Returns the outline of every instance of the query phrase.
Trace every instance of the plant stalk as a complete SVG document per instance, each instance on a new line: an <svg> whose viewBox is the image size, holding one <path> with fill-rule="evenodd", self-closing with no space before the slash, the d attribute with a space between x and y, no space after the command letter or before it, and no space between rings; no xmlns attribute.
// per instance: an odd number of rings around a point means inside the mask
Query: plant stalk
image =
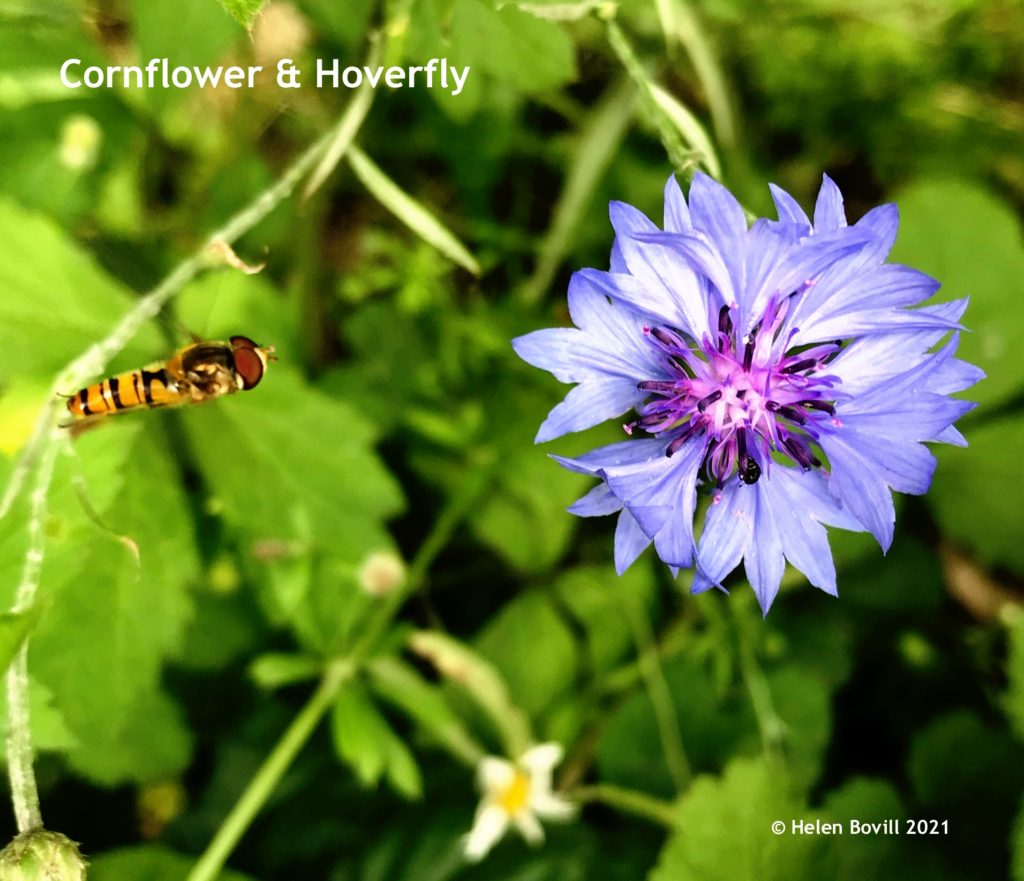
<svg viewBox="0 0 1024 881"><path fill-rule="evenodd" d="M307 703L291 723L278 743L264 761L188 876L186 881L215 881L228 857L241 839L327 711L334 703L342 686L356 672L353 664L341 660L328 667L318 687Z"/></svg>

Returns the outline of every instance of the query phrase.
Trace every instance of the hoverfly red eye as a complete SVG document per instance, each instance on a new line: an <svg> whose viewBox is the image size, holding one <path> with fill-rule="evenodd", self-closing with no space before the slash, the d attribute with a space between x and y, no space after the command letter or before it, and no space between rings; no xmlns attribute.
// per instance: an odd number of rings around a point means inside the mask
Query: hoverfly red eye
<svg viewBox="0 0 1024 881"><path fill-rule="evenodd" d="M236 373L241 377L243 390L253 389L261 380L264 372L264 362L258 350L257 344L245 337L235 336L230 339L232 346Z"/></svg>

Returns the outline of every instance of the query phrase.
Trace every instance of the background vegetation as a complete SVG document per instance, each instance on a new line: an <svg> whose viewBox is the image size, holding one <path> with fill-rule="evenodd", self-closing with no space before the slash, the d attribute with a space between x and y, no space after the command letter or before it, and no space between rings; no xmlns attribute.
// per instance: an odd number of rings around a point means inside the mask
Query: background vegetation
<svg viewBox="0 0 1024 881"><path fill-rule="evenodd" d="M259 275L221 267L199 275L117 356L111 370L142 366L188 341L182 327L212 339L239 332L276 346L281 359L254 392L204 407L123 417L61 448L49 500L39 616L29 654L33 730L45 823L83 843L97 881L183 878L333 660L354 657L361 664L231 857L231 880L639 879L1024 878L1024 632L1020 495L1024 479L1024 250L1019 222L1024 201L1024 9L1015 0L664 0L615 4L438 0L272 2L248 31L213 0L4 1L0 13L0 477L6 480L61 367L109 332L115 322L367 94L263 84L252 91L66 91L56 75L66 57L107 65L164 57L181 66L337 59L358 66L372 51L403 65L442 56L473 71L461 96L418 90L377 93L348 154L314 194L287 200L234 245ZM823 170L840 183L852 218L881 201L898 200L903 221L894 257L942 279L941 298L972 296L961 352L989 373L963 426L970 449L943 449L932 493L901 502L896 543L886 559L867 538L832 532L841 577L838 601L813 590L794 572L764 624L747 586L694 598L647 555L621 580L611 570L612 521L579 521L564 512L588 482L555 466L546 452L580 452L616 436L612 426L537 448L532 435L565 388L514 358L511 336L566 321L564 288L572 268L606 265L611 238L605 204L621 198L657 217L667 174L692 171L703 131L714 147L702 157L754 212L769 211L768 180L811 202ZM497 754L520 708L535 737L567 746L559 783L587 800L580 823L552 828L542 850L507 840L479 867L464 864L459 839L472 823L474 745ZM770 835L772 819L946 818L948 836L828 839ZM25 560L29 501L24 493L0 527L0 595L9 607ZM358 583L367 556L383 550L411 560L409 602L372 597ZM492 714L423 639L426 629L471 646ZM615 786L670 804L668 827L633 813Z"/></svg>

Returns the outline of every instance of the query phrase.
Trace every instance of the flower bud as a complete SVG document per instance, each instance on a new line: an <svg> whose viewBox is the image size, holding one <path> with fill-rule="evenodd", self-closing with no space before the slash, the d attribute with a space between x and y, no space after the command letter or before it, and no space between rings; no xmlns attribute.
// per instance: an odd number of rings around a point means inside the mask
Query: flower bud
<svg viewBox="0 0 1024 881"><path fill-rule="evenodd" d="M402 586L405 580L406 572L404 564L400 557L391 552L381 551L369 554L362 563L357 574L357 580L360 587L363 591L375 597L381 597L389 595Z"/></svg>
<svg viewBox="0 0 1024 881"><path fill-rule="evenodd" d="M0 854L0 881L86 881L86 864L75 843L62 834L41 829L37 829L17 835Z"/></svg>

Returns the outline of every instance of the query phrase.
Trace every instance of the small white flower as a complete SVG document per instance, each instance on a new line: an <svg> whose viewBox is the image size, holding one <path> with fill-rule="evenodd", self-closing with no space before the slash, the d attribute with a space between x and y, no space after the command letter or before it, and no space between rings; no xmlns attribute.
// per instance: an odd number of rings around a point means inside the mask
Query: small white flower
<svg viewBox="0 0 1024 881"><path fill-rule="evenodd" d="M466 838L464 850L467 859L476 862L483 858L506 832L511 823L529 844L538 845L544 840L544 833L538 818L560 821L571 819L576 814L577 806L552 792L552 772L563 756L562 746L554 742L533 746L514 763L494 756L485 756L479 763L477 773L482 796L471 831Z"/></svg>

